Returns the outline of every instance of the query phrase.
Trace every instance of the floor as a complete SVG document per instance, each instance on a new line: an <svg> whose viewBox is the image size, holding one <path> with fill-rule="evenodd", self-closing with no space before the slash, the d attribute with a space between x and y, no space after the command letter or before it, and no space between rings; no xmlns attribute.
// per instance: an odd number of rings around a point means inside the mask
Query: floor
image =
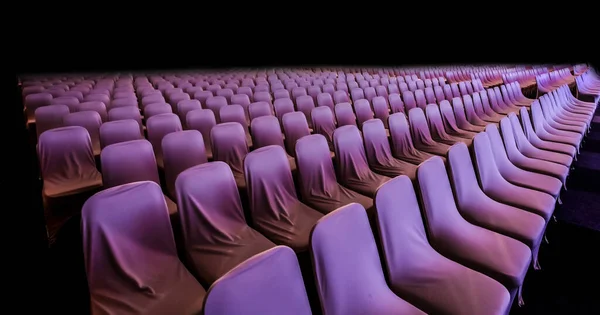
<svg viewBox="0 0 600 315"><path fill-rule="evenodd" d="M551 224L548 229L549 244L543 244L540 253L540 263L543 269L539 271L530 270L525 282L523 295L526 304L522 308L514 307L511 313L516 315L529 314L600 314L597 285L599 278L600 259L597 252L600 247L600 123L595 123L594 130L588 137L567 183L568 190L562 194L563 205L555 212L559 222ZM80 238L67 236L80 234L78 220L72 220L63 230L64 235L57 236L61 240L49 253L49 262L44 265L46 274L49 278L45 289L49 311L54 312L85 314L89 307L89 299L82 255Z"/></svg>

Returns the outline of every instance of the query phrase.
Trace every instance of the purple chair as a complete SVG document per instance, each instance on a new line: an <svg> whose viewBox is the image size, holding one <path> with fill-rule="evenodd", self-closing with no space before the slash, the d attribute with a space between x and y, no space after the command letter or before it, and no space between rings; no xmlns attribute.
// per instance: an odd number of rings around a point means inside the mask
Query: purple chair
<svg viewBox="0 0 600 315"><path fill-rule="evenodd" d="M476 133L484 130L487 123L479 118L475 112L472 103L469 103L469 109L467 110L463 104L462 99L458 98L452 98L452 108L456 122L457 127L465 131L468 131Z"/></svg>
<svg viewBox="0 0 600 315"><path fill-rule="evenodd" d="M222 107L227 106L227 100L225 97L221 96L214 96L208 98L205 103L205 107L213 112L216 118L220 117L219 116L219 112ZM218 120L217 118L217 122L220 122L219 118Z"/></svg>
<svg viewBox="0 0 600 315"><path fill-rule="evenodd" d="M540 97L539 102L544 117L545 117L547 124L551 127L555 129L564 131L577 133L583 136L587 133L589 124L590 124L590 119L593 115L588 116L589 118L578 117L568 116L561 115L562 113L555 111L554 103L554 99L547 94Z"/></svg>
<svg viewBox="0 0 600 315"><path fill-rule="evenodd" d="M59 128L63 126L63 120L65 116L69 115L70 112L68 107L65 105L46 105L48 106L38 107L35 111L35 116L36 126L37 140L44 131L50 130L55 128Z"/></svg>
<svg viewBox="0 0 600 315"><path fill-rule="evenodd" d="M413 164L397 159L392 155L390 146L383 123L378 119L370 119L363 126L363 133L366 156L370 168L375 172L382 175L390 177L395 177L401 175L406 175L413 179L415 178L416 166Z"/></svg>
<svg viewBox="0 0 600 315"><path fill-rule="evenodd" d="M273 94L275 100L280 99L290 99L290 95L288 91L284 89L279 89L281 90L274 91Z"/></svg>
<svg viewBox="0 0 600 315"><path fill-rule="evenodd" d="M503 137L507 155L509 160L515 165L520 168L534 172L544 174L558 178L566 186L566 179L569 173L569 167L564 165L543 160L530 158L522 154L518 149L513 133L511 121L506 117L502 119L500 124ZM554 196L559 195L556 192Z"/></svg>
<svg viewBox="0 0 600 315"><path fill-rule="evenodd" d="M391 111L392 114L400 112L404 114L405 110L404 104L399 94L390 94L388 97L390 107Z"/></svg>
<svg viewBox="0 0 600 315"><path fill-rule="evenodd" d="M71 96L63 96L55 98L54 98L50 101L50 105L65 105L69 107L70 112L76 112L78 111L78 107L80 103L79 99L75 97ZM46 106L41 106L44 107Z"/></svg>
<svg viewBox="0 0 600 315"><path fill-rule="evenodd" d="M81 112L71 113L63 117L63 126L80 126L85 128L88 132L91 141L94 154L96 156L100 155L101 148L99 138L99 129L102 123L100 116L97 112L93 111L79 111Z"/></svg>
<svg viewBox="0 0 600 315"><path fill-rule="evenodd" d="M539 269L538 254L547 223L544 217L533 213L495 200L490 197L479 187L478 182L468 148L464 144L460 143L453 146L449 151L448 156L450 177L454 188L457 205L462 216L471 223L518 240L530 247L532 252L532 264L535 269Z"/></svg>
<svg viewBox="0 0 600 315"><path fill-rule="evenodd" d="M296 107L297 111L304 113L307 119L308 124L311 129L313 128L313 122L311 116L312 111L315 107L313 99L310 96L306 95L301 95L296 98Z"/></svg>
<svg viewBox="0 0 600 315"><path fill-rule="evenodd" d="M141 133L138 122L132 119L125 119L121 120L111 121L101 124L99 131L99 136L101 148L102 149L111 144L134 140L143 139L143 133Z"/></svg>
<svg viewBox="0 0 600 315"><path fill-rule="evenodd" d="M471 139L478 133L472 131L459 129L453 108L447 100L442 100L439 105L439 109L444 127L444 128L449 135L466 139ZM467 122L467 127L472 127L466 120L463 122ZM464 118L464 111L463 116Z"/></svg>
<svg viewBox="0 0 600 315"><path fill-rule="evenodd" d="M489 88L488 90L487 88L487 97L489 101L490 105L493 111L500 114L505 115L513 111L512 110L503 106L499 102L493 89ZM482 98L482 101L484 101L484 98Z"/></svg>
<svg viewBox="0 0 600 315"><path fill-rule="evenodd" d="M166 101L165 99L159 91L157 94L147 95L149 96L144 96L141 100L142 107L145 108L147 105L155 103L166 103Z"/></svg>
<svg viewBox="0 0 600 315"><path fill-rule="evenodd" d="M142 122L142 118L139 111L138 107L129 106L125 107L119 107L111 109L108 113L108 121L114 121L127 119L131 119L135 120L138 124L139 129L141 134L143 134L144 127Z"/></svg>
<svg viewBox="0 0 600 315"><path fill-rule="evenodd" d="M258 102L251 103L248 108L250 121L252 122L255 118L265 116L270 116L274 115L272 106L270 103L263 101L256 101Z"/></svg>
<svg viewBox="0 0 600 315"><path fill-rule="evenodd" d="M91 313L132 313L161 314L173 312L181 314L202 313L205 290L193 277L179 259L167 209L160 186L150 180L117 186L98 193L88 200L82 210L81 228L83 236L83 251L87 278L91 299ZM106 292L112 292L109 299Z"/></svg>
<svg viewBox="0 0 600 315"><path fill-rule="evenodd" d="M369 101L365 99L360 99L362 100L355 101L353 105L354 105L354 110L356 114L357 126L358 124L359 129L362 129L362 125L367 121L374 118L374 114L372 110L371 105Z"/></svg>
<svg viewBox="0 0 600 315"><path fill-rule="evenodd" d="M105 110L111 107L111 99L109 95L110 94L89 94L84 98L84 102L82 102L82 104L87 103L95 103L99 102L103 104L105 106Z"/></svg>
<svg viewBox="0 0 600 315"><path fill-rule="evenodd" d="M548 161L564 165L570 167L573 161L571 156L566 154L539 149L532 145L527 138L518 118L515 113L510 113L508 117L511 123L517 149L525 156L530 158Z"/></svg>
<svg viewBox="0 0 600 315"><path fill-rule="evenodd" d="M248 123L250 122L249 118L248 109L249 105L251 104L250 99L247 94L236 94L231 96L231 104L234 105L239 105L243 107L245 113L246 119Z"/></svg>
<svg viewBox="0 0 600 315"><path fill-rule="evenodd" d="M156 163L161 170L164 169L163 153L161 144L164 136L172 132L183 131L181 123L177 115L170 113L165 114L161 114L153 116L146 121L147 131L147 137L152 146L156 159Z"/></svg>
<svg viewBox="0 0 600 315"><path fill-rule="evenodd" d="M434 104L430 104L426 106L426 116L433 140L439 143L443 143L448 145L452 145L458 142L463 142L470 146L472 139L463 138L458 136L448 134L445 129L444 125L438 105Z"/></svg>
<svg viewBox="0 0 600 315"><path fill-rule="evenodd" d="M363 195L373 198L378 187L389 180L391 178L373 172L369 167L364 148L363 140L360 132L356 126L343 126L336 129L334 133L334 146L336 158L336 176L339 182L344 186Z"/></svg>
<svg viewBox="0 0 600 315"><path fill-rule="evenodd" d="M446 144L434 141L430 132L425 114L421 108L414 108L408 111L408 115L410 130L410 134L412 135L414 147L418 150L445 157L450 146Z"/></svg>
<svg viewBox="0 0 600 315"><path fill-rule="evenodd" d="M220 111L220 118L222 123L232 122L236 122L240 124L244 130L246 135L247 146L252 147L253 145L251 136L246 119L243 107L239 105L227 105L229 106L222 107Z"/></svg>
<svg viewBox="0 0 600 315"><path fill-rule="evenodd" d="M390 109L387 103L387 97L379 96L373 98L372 103L374 118L380 119L383 122L386 129L388 128L388 118L390 114Z"/></svg>
<svg viewBox="0 0 600 315"><path fill-rule="evenodd" d="M179 206L179 218L181 223L185 256L191 271L201 283L209 286L238 265L254 255L276 246L264 236L247 225L241 203L239 194L231 171L228 165L223 162L217 161L194 166L183 171L177 178L174 189L177 195L177 202Z"/></svg>
<svg viewBox="0 0 600 315"><path fill-rule="evenodd" d="M424 91L424 94L427 104L435 104L442 100L436 100L436 97L434 91L432 87L426 87Z"/></svg>
<svg viewBox="0 0 600 315"><path fill-rule="evenodd" d="M324 136L328 142L331 151L333 151L333 134L336 128L335 122L332 111L327 107L317 107L312 110L311 115L314 132L316 134L320 134Z"/></svg>
<svg viewBox="0 0 600 315"><path fill-rule="evenodd" d="M339 103L335 105L335 114L338 125L339 126L352 125L356 126L356 117L354 113L354 111L351 104L349 103Z"/></svg>
<svg viewBox="0 0 600 315"><path fill-rule="evenodd" d="M241 125L235 122L228 123L222 123L213 127L210 133L210 140L213 151L213 161L222 161L229 165L234 177L238 189L245 192L246 184L243 167L243 163L244 159L248 153L248 148L244 131Z"/></svg>
<svg viewBox="0 0 600 315"><path fill-rule="evenodd" d="M514 239L470 223L462 217L457 208L444 163L440 157L433 157L420 165L417 174L417 180L423 206L422 210L429 241L437 252L469 268L482 273L500 282L509 290L513 299L517 294L519 305L523 304L521 293L523 281L532 258L532 252L525 244Z"/></svg>
<svg viewBox="0 0 600 315"><path fill-rule="evenodd" d="M236 92L238 94L243 94L248 96L251 103L252 101L253 103L253 94L254 94L251 87L249 86L240 86ZM196 96L195 98L197 98Z"/></svg>
<svg viewBox="0 0 600 315"><path fill-rule="evenodd" d="M460 92L459 85L458 83L454 82L450 84L451 90L454 98L455 97L460 97L462 96Z"/></svg>
<svg viewBox="0 0 600 315"><path fill-rule="evenodd" d="M108 116L106 108L105 103L98 101L88 101L86 102L80 103L77 108L78 113L79 112L84 111L94 111L98 113L100 115L102 122L104 122L108 121Z"/></svg>
<svg viewBox="0 0 600 315"><path fill-rule="evenodd" d="M275 116L262 116L252 120L251 124L253 147L256 149L272 145L280 146L283 150L285 148L283 136L278 120ZM292 172L296 172L296 164L293 156L287 155L287 156Z"/></svg>
<svg viewBox="0 0 600 315"><path fill-rule="evenodd" d="M143 108L143 112L145 120L147 120L151 117L156 115L168 113L172 113L172 109L170 105L166 103L162 102L164 103L154 103L150 104Z"/></svg>
<svg viewBox="0 0 600 315"><path fill-rule="evenodd" d="M310 315L311 311L299 264L295 254L289 247L278 246L257 254L249 258L218 279L209 289L205 300L204 309L204 314L305 314ZM249 287L261 286L261 290L248 290Z"/></svg>
<svg viewBox="0 0 600 315"><path fill-rule="evenodd" d="M360 203L366 209L371 209L373 204L372 199L351 190L343 186L338 183L326 140L321 134L314 134L305 137L297 141L295 149L296 161L299 171L299 177L300 193L304 202L311 207L325 214L335 210L340 207L348 204L354 202Z"/></svg>
<svg viewBox="0 0 600 315"><path fill-rule="evenodd" d="M525 134L530 143L537 148L554 152L566 154L574 158L574 160L577 160L576 156L577 152L575 147L567 144L543 140L537 135L532 126L532 123L530 119L529 113L525 107L520 108L520 114L521 122L524 128Z"/></svg>
<svg viewBox="0 0 600 315"><path fill-rule="evenodd" d="M475 94L479 94L479 98L482 104L477 105L477 98L473 98L474 105L476 109L479 107L483 108L484 111L488 118L483 120L490 121L498 123L500 119L504 117L504 114L500 112L502 110L493 108L486 90L483 90ZM464 96L463 99L464 101Z"/></svg>
<svg viewBox="0 0 600 315"><path fill-rule="evenodd" d="M350 95L353 102L357 102L356 101L361 99L365 99L364 92L362 89L357 87L358 88L355 88L351 89Z"/></svg>
<svg viewBox="0 0 600 315"><path fill-rule="evenodd" d="M294 87L292 90L292 98L295 99L296 99L301 96L306 96L307 94L307 92L305 88L301 87Z"/></svg>
<svg viewBox="0 0 600 315"><path fill-rule="evenodd" d="M555 205L555 199L552 195L512 184L506 179L502 175L498 166L488 134L487 132L478 134L474 140L474 154L475 164L480 181L481 187L485 194L495 200L521 209L526 210L541 216L548 222L553 214Z"/></svg>
<svg viewBox="0 0 600 315"><path fill-rule="evenodd" d="M413 92L409 91L406 91L402 93L402 98L404 103L404 107L406 111L409 111L414 108L417 108L417 103L414 96Z"/></svg>
<svg viewBox="0 0 600 315"><path fill-rule="evenodd" d="M404 114L400 112L390 115L388 119L389 125L389 129L391 140L391 148L392 156L398 159L417 165L431 157L434 155L416 149L413 144L408 123Z"/></svg>
<svg viewBox="0 0 600 315"><path fill-rule="evenodd" d="M269 104L270 105L272 105L272 97L270 93L268 92L268 88L267 86L267 91L257 91L255 88L255 92L253 96L254 102L265 102Z"/></svg>
<svg viewBox="0 0 600 315"><path fill-rule="evenodd" d="M296 194L289 161L283 147L276 145L271 145L251 151L246 157L244 163L244 172L246 181L253 227L276 244L288 246L298 253L308 250L309 246L309 236L316 222L321 218L322 214L299 201Z"/></svg>
<svg viewBox="0 0 600 315"><path fill-rule="evenodd" d="M391 288L397 295L430 314L505 314L510 310L510 295L506 288L492 279L447 258L434 249L429 242L412 182L405 176L400 176L389 181L378 189L375 198L375 224L382 248L384 264Z"/></svg>
<svg viewBox="0 0 600 315"><path fill-rule="evenodd" d="M333 93L333 97L335 104L344 103L349 103L350 101L350 99L346 91L342 90L338 90Z"/></svg>
<svg viewBox="0 0 600 315"><path fill-rule="evenodd" d="M310 236L310 244L315 276L323 314L426 314L396 295L387 285L379 256L378 250L365 209L358 204L352 203L336 210L322 218L313 229Z"/></svg>
<svg viewBox="0 0 600 315"><path fill-rule="evenodd" d="M213 93L210 91L204 90L202 91L198 91L194 93L194 97L193 98L200 101L203 106L206 106L206 102L209 98L214 97ZM238 89L238 93L242 94L244 93L240 93Z"/></svg>
<svg viewBox="0 0 600 315"><path fill-rule="evenodd" d="M437 102L441 102L442 100L446 100L446 96L445 95L442 87L437 85L433 87L434 96L437 101ZM449 101L452 99L448 100ZM437 82L437 79L436 80Z"/></svg>
<svg viewBox="0 0 600 315"><path fill-rule="evenodd" d="M176 180L179 174L192 167L200 164L208 162L205 151L205 147L202 135L198 130L186 130L185 131L173 132L164 136L161 144L163 152L165 179L167 191L170 198L175 199L177 198L175 187Z"/></svg>
<svg viewBox="0 0 600 315"><path fill-rule="evenodd" d="M223 88L225 89L220 89L215 92L216 96L224 96L229 104L231 103L231 96L234 95L234 91L233 90L228 88Z"/></svg>
<svg viewBox="0 0 600 315"><path fill-rule="evenodd" d="M279 119L281 125L282 118L286 113L293 112L295 111L294 106L294 105L291 99L287 98L282 98L284 99L276 99L273 104L273 108L275 112L276 117Z"/></svg>
<svg viewBox="0 0 600 315"><path fill-rule="evenodd" d="M284 133L285 139L285 145L288 155L295 157L296 147L296 142L300 139L306 136L310 136L310 130L307 123L305 116L300 112L291 112L283 115L282 122L282 128Z"/></svg>
<svg viewBox="0 0 600 315"><path fill-rule="evenodd" d="M317 105L318 107L325 106L329 107L333 112L334 108L334 103L331 94L327 93L319 93L317 96L317 101L316 99Z"/></svg>
<svg viewBox="0 0 600 315"><path fill-rule="evenodd" d="M214 114L211 110L205 109L199 109L188 112L186 116L186 125L188 128L188 130L198 130L202 134L204 142L206 154L207 157L210 161L213 157L212 148L210 138L210 134L212 129L216 124L216 120Z"/></svg>
<svg viewBox="0 0 600 315"><path fill-rule="evenodd" d="M133 107L138 108L138 103L137 99L134 94L132 97L121 98L117 98L112 100L110 109L121 107Z"/></svg>
<svg viewBox="0 0 600 315"><path fill-rule="evenodd" d="M187 113L193 110L200 109L202 109L201 102L195 99L186 99L188 100L183 100L176 104L176 112L181 122L184 129L187 129L186 120Z"/></svg>
<svg viewBox="0 0 600 315"><path fill-rule="evenodd" d="M445 97L446 100L452 100L454 98L454 94L453 93L450 85L442 85L442 87Z"/></svg>

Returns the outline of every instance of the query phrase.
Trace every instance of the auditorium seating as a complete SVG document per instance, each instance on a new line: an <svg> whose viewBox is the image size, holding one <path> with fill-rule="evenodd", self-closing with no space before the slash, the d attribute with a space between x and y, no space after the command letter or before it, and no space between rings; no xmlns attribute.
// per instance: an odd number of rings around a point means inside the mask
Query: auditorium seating
<svg viewBox="0 0 600 315"><path fill-rule="evenodd" d="M387 68L313 68L102 74L63 74L21 78L24 114L39 161L47 229L51 244L66 221L80 212L85 267L90 293L92 313L198 314L287 314L504 314L526 302L521 295L526 276L541 269L540 252L570 174L592 125L600 94L600 76L588 66L523 66L454 66Z"/></svg>

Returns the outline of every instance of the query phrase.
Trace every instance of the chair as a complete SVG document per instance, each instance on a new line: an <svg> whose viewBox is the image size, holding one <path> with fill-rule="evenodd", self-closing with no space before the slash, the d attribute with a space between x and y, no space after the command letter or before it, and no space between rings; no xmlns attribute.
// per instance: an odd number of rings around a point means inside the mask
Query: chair
<svg viewBox="0 0 600 315"><path fill-rule="evenodd" d="M202 283L209 286L245 260L276 245L258 232L247 225L242 208L239 194L231 171L227 163L216 161L193 166L181 172L174 183L179 209L179 217L182 228L183 242L185 250L185 258L191 271L198 279Z"/></svg>
<svg viewBox="0 0 600 315"><path fill-rule="evenodd" d="M163 114L168 113L173 113L171 106L169 104L162 102L164 103L154 103L150 104L143 108L143 112L145 120L147 120L151 117L155 115Z"/></svg>
<svg viewBox="0 0 600 315"><path fill-rule="evenodd" d="M80 126L85 128L88 132L92 145L94 155L97 156L100 154L101 147L99 137L99 129L102 123L101 117L97 112L93 111L79 111L81 112L71 113L63 117L63 126Z"/></svg>
<svg viewBox="0 0 600 315"><path fill-rule="evenodd" d="M311 311L299 264L295 254L289 247L279 246L257 254L249 258L218 279L209 289L204 303L204 313L218 315L223 314L305 314L310 315ZM259 286L262 290L251 290L250 288Z"/></svg>
<svg viewBox="0 0 600 315"><path fill-rule="evenodd" d="M315 107L313 99L308 95L302 95L297 97L295 102L297 111L304 113L310 128L313 128L313 124L311 116L312 111Z"/></svg>
<svg viewBox="0 0 600 315"><path fill-rule="evenodd" d="M310 131L305 117L301 112L291 112L283 115L282 124L284 134L285 138L285 147L288 154L293 157L296 157L296 152L295 150L297 141L302 138L310 135Z"/></svg>
<svg viewBox="0 0 600 315"><path fill-rule="evenodd" d="M176 111L181 123L182 123L182 128L187 129L186 120L187 113L193 110L200 109L202 109L201 102L195 99L187 99L181 101L177 103L176 107Z"/></svg>
<svg viewBox="0 0 600 315"><path fill-rule="evenodd" d="M391 148L392 156L398 159L417 165L421 163L434 155L418 150L415 148L412 140L408 123L404 114L400 112L390 115L388 119L391 142Z"/></svg>
<svg viewBox="0 0 600 315"><path fill-rule="evenodd" d="M472 131L464 130L458 127L456 118L454 112L453 108L447 100L442 100L439 105L439 109L441 116L444 128L449 135L458 137L471 140L477 133Z"/></svg>
<svg viewBox="0 0 600 315"><path fill-rule="evenodd" d="M316 134L304 137L297 142L295 149L296 162L298 166L300 192L303 201L309 206L325 214L347 204L354 202L360 203L366 209L372 209L372 199L351 190L343 186L338 183L326 140L321 134Z"/></svg>
<svg viewBox="0 0 600 315"><path fill-rule="evenodd" d="M498 166L487 132L478 134L474 139L474 163L478 176L481 187L485 194L495 200L539 215L544 218L547 223L550 219L554 211L555 199L552 195L512 184L502 176Z"/></svg>
<svg viewBox="0 0 600 315"><path fill-rule="evenodd" d="M186 118L186 125L189 130L198 130L202 135L205 147L206 156L210 161L213 157L212 146L211 147L210 134L212 129L216 124L216 120L213 111L206 109L194 110L187 113Z"/></svg>
<svg viewBox="0 0 600 315"><path fill-rule="evenodd" d="M342 90L338 90L334 92L333 97L335 104L344 103L349 103L350 101L350 99L346 91Z"/></svg>
<svg viewBox="0 0 600 315"><path fill-rule="evenodd" d="M399 94L389 94L388 98L389 102L390 109L392 114L400 112L403 113L405 112L404 104Z"/></svg>
<svg viewBox="0 0 600 315"><path fill-rule="evenodd" d="M84 98L84 102L81 103L95 103L99 102L103 104L104 106L104 110L111 107L111 102L110 91L106 94L93 94L91 91L90 94L86 95ZM96 109L100 107L97 105L93 105Z"/></svg>
<svg viewBox="0 0 600 315"><path fill-rule="evenodd" d="M276 116L279 120L280 124L282 124L282 118L286 113L293 112L295 111L293 102L289 98L285 98L283 99L276 99L274 102L273 106L275 113Z"/></svg>
<svg viewBox="0 0 600 315"><path fill-rule="evenodd" d="M133 107L138 108L138 103L137 99L134 94L133 96L126 97L122 98L116 98L112 100L111 105L109 110L112 109L122 107Z"/></svg>
<svg viewBox="0 0 600 315"><path fill-rule="evenodd" d="M434 249L443 255L469 268L482 273L503 284L511 294L511 298L518 296L519 305L523 304L521 293L523 281L531 261L532 252L526 245L514 239L472 224L461 216L456 206L447 173L442 159L438 157L433 157L420 165L417 174L417 180L423 207L422 211L429 241Z"/></svg>
<svg viewBox="0 0 600 315"><path fill-rule="evenodd" d="M373 198L377 188L391 178L373 172L369 167L361 134L356 126L343 126L336 129L333 136L335 153L336 173L338 181L344 186L365 196Z"/></svg>
<svg viewBox="0 0 600 315"><path fill-rule="evenodd" d="M205 291L179 260L168 213L160 186L153 181L141 181L113 187L96 194L88 200L82 210L81 229L83 237L83 250L87 280L90 291L91 314L106 313L128 313L161 314L173 312L180 314L193 314L201 313Z"/></svg>
<svg viewBox="0 0 600 315"><path fill-rule="evenodd" d="M381 96L377 96L372 99L372 109L373 107L374 118L380 119L384 124L384 126L387 130L389 128L388 123L388 118L390 114L390 109L387 102L387 96L385 97Z"/></svg>
<svg viewBox="0 0 600 315"><path fill-rule="evenodd" d="M78 111L78 107L80 103L80 100L75 97L71 96L62 96L60 97L54 98L50 100L49 105L66 105L69 109L70 112L76 112ZM41 106L44 107L49 106L47 105L45 106Z"/></svg>
<svg viewBox="0 0 600 315"><path fill-rule="evenodd" d="M64 117L70 114L69 108L65 105L46 105L48 106L38 107L35 111L35 115L37 139L39 139L40 135L45 131L53 129L62 127Z"/></svg>
<svg viewBox="0 0 600 315"><path fill-rule="evenodd" d="M378 251L365 209L358 204L352 203L328 214L319 221L312 231L310 237L310 246L318 294L320 298L323 313L333 315L360 314L426 314L399 297L390 289L386 282Z"/></svg>
<svg viewBox="0 0 600 315"><path fill-rule="evenodd" d="M171 113L162 114L153 116L146 121L147 131L147 137L152 146L159 169L164 170L164 164L162 146L162 140L164 136L172 132L182 131L183 129L180 121L177 115Z"/></svg>
<svg viewBox="0 0 600 315"><path fill-rule="evenodd" d="M213 151L213 161L222 161L229 165L234 177L237 186L240 191L245 193L246 183L244 175L243 164L244 159L248 153L248 146L247 146L245 133L242 126L239 123L233 122L222 123L213 127L210 133L210 140Z"/></svg>
<svg viewBox="0 0 600 315"><path fill-rule="evenodd" d="M198 130L185 130L166 134L163 138L161 144L163 151L164 169L166 186L169 197L174 200L176 197L175 183L180 173L194 166L208 162L205 151L205 147L202 135Z"/></svg>
<svg viewBox="0 0 600 315"><path fill-rule="evenodd" d="M335 105L335 113L336 119L338 123L338 126L353 125L357 126L356 125L356 117L354 113L354 111L351 104L349 103L339 103Z"/></svg>
<svg viewBox="0 0 600 315"><path fill-rule="evenodd" d="M363 123L369 120L374 118L374 114L371 107L370 101L364 100L366 99L362 99L354 102L354 110L356 114L357 122L359 129L363 129L362 128Z"/></svg>
<svg viewBox="0 0 600 315"><path fill-rule="evenodd" d="M284 149L285 149L284 138L278 121L275 116L264 116L253 119L251 123L252 138L254 149L256 149L272 145L277 145ZM296 172L296 164L294 158L286 153L292 172Z"/></svg>
<svg viewBox="0 0 600 315"><path fill-rule="evenodd" d="M239 105L243 107L247 123L250 123L248 111L248 108L251 103L250 98L245 94L236 94L231 96L231 105Z"/></svg>
<svg viewBox="0 0 600 315"><path fill-rule="evenodd" d="M124 107L120 107L112 108L108 113L108 121L115 121L119 120L132 119L136 121L141 134L143 134L144 128L142 121L142 118L139 111L138 107L128 106Z"/></svg>
<svg viewBox="0 0 600 315"><path fill-rule="evenodd" d="M463 142L469 145L473 141L470 139L462 138L457 136L451 135L446 132L444 125L438 105L434 104L429 104L426 108L426 114L427 120L431 133L433 140L439 143L443 143L451 146L457 142Z"/></svg>
<svg viewBox="0 0 600 315"><path fill-rule="evenodd" d="M480 273L472 270L443 256L430 245L413 186L409 178L405 176L400 176L389 181L378 189L375 198L376 213L375 218L376 231L380 240L384 264L391 288L397 295L430 314L506 314L510 308L510 294L503 285Z"/></svg>
<svg viewBox="0 0 600 315"><path fill-rule="evenodd" d="M476 133L480 132L484 130L487 123L479 118L474 109L472 103L469 104L469 108L468 111L463 104L462 99L458 98L452 98L452 108L456 122L457 127L463 130L472 132ZM467 118L471 116L471 119Z"/></svg>
<svg viewBox="0 0 600 315"><path fill-rule="evenodd" d="M246 157L244 163L244 172L246 180L251 214L251 220L254 228L278 245L290 246L296 253L305 252L309 247L309 236L314 225L321 218L322 214L299 201L297 197L288 158L282 146L271 145L251 151Z"/></svg>
<svg viewBox="0 0 600 315"><path fill-rule="evenodd" d="M546 218L531 212L514 207L497 201L486 195L479 186L468 148L462 143L457 143L448 152L449 174L454 189L454 193L458 208L462 216L471 223L518 240L529 246L532 252L532 264L535 269L539 269L538 255L539 249L547 224Z"/></svg>
<svg viewBox="0 0 600 315"><path fill-rule="evenodd" d="M107 146L113 144L127 141L143 139L143 134L140 132L139 123L132 119L125 119L121 120L110 121L102 124L99 129L99 138L101 149L103 149Z"/></svg>
<svg viewBox="0 0 600 315"><path fill-rule="evenodd" d="M571 156L574 160L578 160L576 158L577 150L574 146L566 144L544 140L543 140L537 135L532 126L532 123L527 109L523 107L520 110L520 117L522 125L524 128L525 134L530 143L536 147L536 148L565 154Z"/></svg>
<svg viewBox="0 0 600 315"><path fill-rule="evenodd" d="M274 115L272 106L270 103L263 101L257 101L259 102L251 103L248 108L249 112L249 116L251 123L256 117L269 116Z"/></svg>
<svg viewBox="0 0 600 315"><path fill-rule="evenodd" d="M217 122L220 122L219 117L219 112L222 107L227 106L227 100L225 97L221 96L214 96L206 99L205 106L203 106L212 111L216 119L217 117Z"/></svg>
<svg viewBox="0 0 600 315"><path fill-rule="evenodd" d="M424 111L420 108L414 108L409 110L408 114L410 130L410 134L412 135L414 147L418 150L444 157L450 147L450 146L446 144L434 141L431 135L425 115Z"/></svg>
<svg viewBox="0 0 600 315"><path fill-rule="evenodd" d="M220 119L221 123L236 122L240 124L244 130L246 137L247 146L251 148L253 144L247 121L245 115L243 107L239 105L227 105L229 106L222 107L220 111Z"/></svg>
<svg viewBox="0 0 600 315"><path fill-rule="evenodd" d="M402 93L402 98L404 103L404 107L406 111L409 111L414 108L417 108L417 103L414 96L413 92L409 91L406 91Z"/></svg>
<svg viewBox="0 0 600 315"><path fill-rule="evenodd" d="M327 107L317 107L312 109L311 116L313 129L315 134L319 134L324 135L330 147L330 151L333 151L333 134L336 128L335 122L332 111Z"/></svg>
<svg viewBox="0 0 600 315"><path fill-rule="evenodd" d="M89 101L81 103L77 106L77 110L78 112L85 111L94 111L98 113L100 115L102 122L104 122L108 121L108 116L106 108L105 103L98 101Z"/></svg>

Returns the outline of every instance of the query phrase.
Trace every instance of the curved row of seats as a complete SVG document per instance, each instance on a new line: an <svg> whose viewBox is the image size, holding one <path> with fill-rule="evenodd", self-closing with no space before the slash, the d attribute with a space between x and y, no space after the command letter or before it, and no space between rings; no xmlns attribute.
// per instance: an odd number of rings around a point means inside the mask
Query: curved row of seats
<svg viewBox="0 0 600 315"><path fill-rule="evenodd" d="M250 127L254 150L248 153L247 135L239 122L217 123L210 133L211 142L221 134L227 141L213 147L213 162L208 162L202 133L193 129L163 134L161 146L165 175L172 169L166 194L177 202L169 202L159 185L156 151L150 141L143 140L138 122L125 120L139 135L138 139L122 139L105 145L100 155L102 174L95 170L91 141L85 128L73 126L52 129L41 134L39 152L71 158L75 172L96 171L87 178L100 178L106 189L90 198L83 210L84 239L88 276L94 310L161 312L193 313L203 308L205 313L238 313L244 309L257 313L288 313L292 308L309 314L307 290L300 281L314 276L321 308L328 313L507 313L513 298L518 295L529 264L538 269L537 252L578 145L589 127L596 105L576 100L565 85L530 103L531 114L525 106L509 112L494 124L469 133L446 122L459 119L462 100L458 98L406 111L390 114L388 120L390 142L382 119L367 118L360 127L351 123L333 126L331 144L321 133L286 133L286 123L308 131L306 116L296 112L282 114L284 141L277 117L269 115L253 119ZM408 143L435 133L447 148L438 154L447 158L448 172L441 157L430 156L413 164L393 156L392 146L413 153ZM310 251L314 270L301 272L290 251L287 246L297 253ZM250 215L243 213L238 188L243 181L249 199ZM449 300L438 298L450 290L462 292ZM183 247L184 265L177 258L177 246ZM586 81L598 84L598 78L587 72ZM163 114L167 121L179 121L176 114ZM228 157L237 158L238 177ZM166 270L173 271L157 280L154 274ZM413 167L410 179L401 161ZM297 184L292 175L292 165L297 165ZM140 269L140 262L157 262ZM53 180L43 175L44 187ZM328 105L317 108L332 114ZM49 157L46 166L59 164ZM416 180L417 195L409 179ZM331 161L331 146L337 158ZM74 145L73 138L85 145ZM473 281L459 282L467 276ZM391 219L401 215L403 220Z"/></svg>

